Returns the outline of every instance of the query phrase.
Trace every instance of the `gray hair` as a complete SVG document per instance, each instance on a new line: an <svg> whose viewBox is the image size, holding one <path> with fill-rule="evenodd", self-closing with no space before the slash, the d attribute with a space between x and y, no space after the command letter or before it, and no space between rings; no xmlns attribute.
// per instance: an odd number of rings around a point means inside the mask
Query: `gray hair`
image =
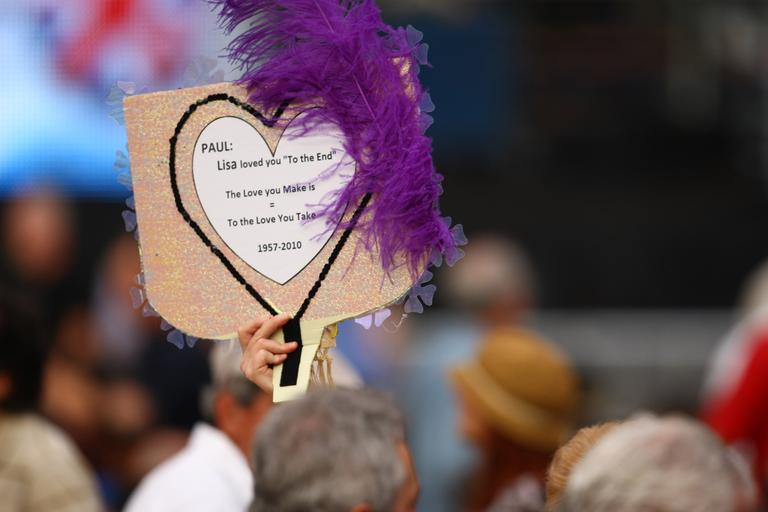
<svg viewBox="0 0 768 512"><path fill-rule="evenodd" d="M228 340L224 341L212 341L214 345L209 356L209 363L211 374L211 385L204 389L200 399L203 416L209 420L213 421L213 406L216 395L220 392L226 392L233 396L241 406L246 407L250 405L256 397L261 393L260 389L243 375L240 366L242 355L242 350L237 340Z"/></svg>
<svg viewBox="0 0 768 512"><path fill-rule="evenodd" d="M738 510L739 503L746 504L753 498L749 477L740 469L738 462L714 434L698 422L680 417L659 418L647 416L628 421L607 434L575 467L566 486L562 510L568 512L708 512L713 511L730 512Z"/></svg>
<svg viewBox="0 0 768 512"><path fill-rule="evenodd" d="M388 397L376 391L336 389L313 392L299 400L274 408L259 429L253 451L255 494L251 512L347 512L359 504L366 503L376 512L390 511L405 480L407 470L398 454L398 445L406 440L402 414Z"/></svg>

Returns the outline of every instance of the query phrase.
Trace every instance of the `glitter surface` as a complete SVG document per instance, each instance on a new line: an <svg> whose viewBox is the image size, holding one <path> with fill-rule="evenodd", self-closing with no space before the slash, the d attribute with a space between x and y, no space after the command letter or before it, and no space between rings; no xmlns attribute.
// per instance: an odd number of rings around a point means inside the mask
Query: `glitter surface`
<svg viewBox="0 0 768 512"><path fill-rule="evenodd" d="M183 219L176 207L169 179L169 141L180 118L191 104L212 94L225 93L245 101L247 95L244 89L231 83L129 97L125 101L125 107L132 175L139 229L139 242L147 296L154 309L176 328L195 337L212 339L232 337L240 324L268 314L236 280ZM226 116L240 117L260 132L274 151L284 129L267 127L226 101L201 106L188 121L178 140L176 162L178 187L184 206L215 246L221 250L244 278L279 311L294 314L316 280L341 234L338 230L328 243L302 272L282 286L258 273L227 247L208 221L195 190L192 169L194 145L201 131L214 119ZM405 264L386 274L380 266L378 254L368 253L354 233L303 317L308 321L357 317L396 302L414 284ZM282 118L288 120L298 113L289 111Z"/></svg>

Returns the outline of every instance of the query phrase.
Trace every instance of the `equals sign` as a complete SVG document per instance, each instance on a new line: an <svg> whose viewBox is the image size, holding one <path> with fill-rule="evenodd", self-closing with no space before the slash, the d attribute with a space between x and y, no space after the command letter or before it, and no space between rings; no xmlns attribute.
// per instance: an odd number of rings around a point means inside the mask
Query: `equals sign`
<svg viewBox="0 0 768 512"><path fill-rule="evenodd" d="M276 205L273 203L274 202L270 203L270 207L272 207L272 208Z"/></svg>

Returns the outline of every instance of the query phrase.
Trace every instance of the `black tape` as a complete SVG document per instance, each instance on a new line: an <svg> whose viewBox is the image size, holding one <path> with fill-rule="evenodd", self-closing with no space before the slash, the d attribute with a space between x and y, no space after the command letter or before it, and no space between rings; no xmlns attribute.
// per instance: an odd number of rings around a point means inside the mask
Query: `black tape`
<svg viewBox="0 0 768 512"><path fill-rule="evenodd" d="M299 369L303 347L303 342L301 332L300 321L296 318L292 318L289 322L284 325L283 330L284 340L286 343L291 342L298 342L298 348L293 352L289 354L283 365L280 383L280 387L293 386L297 385Z"/></svg>

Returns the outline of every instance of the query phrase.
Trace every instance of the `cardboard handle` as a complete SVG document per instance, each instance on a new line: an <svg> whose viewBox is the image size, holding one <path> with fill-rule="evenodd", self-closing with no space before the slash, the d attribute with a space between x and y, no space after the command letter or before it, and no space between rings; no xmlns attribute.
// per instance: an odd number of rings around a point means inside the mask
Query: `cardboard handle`
<svg viewBox="0 0 768 512"><path fill-rule="evenodd" d="M293 363L289 364L290 357L282 364L275 367L273 373L273 402L278 403L301 398L307 391L310 379L312 364L319 349L325 328L347 318L346 315L323 319L297 322L298 326L292 327L290 322L274 336L273 340L282 343L296 341L295 334L292 329L299 329L302 343L296 351L290 355L296 354ZM292 374L295 370L296 379L292 380ZM286 374L285 381L283 375Z"/></svg>

